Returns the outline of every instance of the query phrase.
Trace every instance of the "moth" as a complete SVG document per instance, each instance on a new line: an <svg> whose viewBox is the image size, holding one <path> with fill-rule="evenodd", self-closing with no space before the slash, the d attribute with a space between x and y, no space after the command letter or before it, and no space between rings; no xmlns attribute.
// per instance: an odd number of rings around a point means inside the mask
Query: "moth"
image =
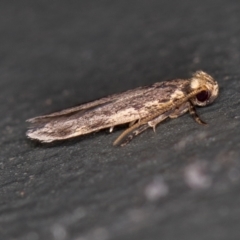
<svg viewBox="0 0 240 240"><path fill-rule="evenodd" d="M149 128L153 128L154 132L157 125L164 120L168 118L177 118L188 111L195 121L200 124L206 124L198 115L194 106L205 106L213 102L218 95L219 91L218 83L209 75L202 71L197 71L188 79L176 79L168 81L158 82L150 86L141 87L118 94L113 95L58 112L43 116L37 117L27 120L31 124L27 132L27 136L31 139L35 139L45 143L60 140L67 139L97 131L107 128L109 128L111 133L116 125L129 124L129 127L114 141L113 145L124 145L130 142L133 138Z"/></svg>

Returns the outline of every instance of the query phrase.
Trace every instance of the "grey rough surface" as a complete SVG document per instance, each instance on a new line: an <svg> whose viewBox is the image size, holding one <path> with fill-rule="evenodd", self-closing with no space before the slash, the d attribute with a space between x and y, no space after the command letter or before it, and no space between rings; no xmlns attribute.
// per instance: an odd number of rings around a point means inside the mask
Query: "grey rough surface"
<svg viewBox="0 0 240 240"><path fill-rule="evenodd" d="M1 144L0 165L0 239L33 240L96 240L171 239L220 240L240 238L240 130L240 33L239 29L240 15L240 2L223 0L183 1L134 0L110 1L22 1L0 1L0 113ZM111 134L105 131L52 145L43 145L29 141L25 136L28 118L62 109L139 86L177 77L187 77L198 68L204 70L217 79L221 88L220 96L214 104L206 108L198 109L199 114L209 123L208 127L200 127L187 115L165 123L158 127L157 134L147 131L124 148L111 147L112 142L122 131L115 131Z"/></svg>

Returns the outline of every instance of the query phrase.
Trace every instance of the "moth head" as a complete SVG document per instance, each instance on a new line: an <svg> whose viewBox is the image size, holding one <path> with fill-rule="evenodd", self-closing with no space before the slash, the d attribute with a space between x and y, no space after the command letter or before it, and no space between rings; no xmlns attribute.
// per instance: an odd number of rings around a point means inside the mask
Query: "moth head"
<svg viewBox="0 0 240 240"><path fill-rule="evenodd" d="M203 106L207 105L211 103L216 99L218 95L219 89L218 83L209 75L206 73L202 71L198 71L194 73L191 79L190 86L191 92L196 92L196 94L191 100L194 105Z"/></svg>

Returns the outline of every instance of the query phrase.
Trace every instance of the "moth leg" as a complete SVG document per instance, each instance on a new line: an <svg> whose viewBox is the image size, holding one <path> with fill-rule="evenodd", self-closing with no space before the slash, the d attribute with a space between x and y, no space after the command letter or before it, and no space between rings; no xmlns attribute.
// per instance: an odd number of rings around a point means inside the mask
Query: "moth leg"
<svg viewBox="0 0 240 240"><path fill-rule="evenodd" d="M136 136L140 134L144 131L150 127L152 127L154 132L157 132L155 131L157 124L158 124L170 116L168 115L174 110L170 110L162 114L156 118L155 118L152 120L147 122L147 124L145 124L141 125L131 132L121 144L121 146L125 146L127 144Z"/></svg>
<svg viewBox="0 0 240 240"><path fill-rule="evenodd" d="M121 144L121 146L123 146L130 142L134 137L140 134L144 131L150 127L152 127L155 133L155 129L156 125L168 117L170 112L173 112L171 111L173 110L169 111L146 123L141 125L140 121L137 123L133 125L122 133L114 142L113 145L117 145L118 144L126 137L126 138Z"/></svg>
<svg viewBox="0 0 240 240"><path fill-rule="evenodd" d="M140 134L148 128L151 127L147 124L143 124L145 125L141 125L131 133L131 134L127 136L125 140L121 143L121 146L125 146L127 144L136 136Z"/></svg>
<svg viewBox="0 0 240 240"><path fill-rule="evenodd" d="M168 117L172 118L176 118L182 115L188 111L189 111L190 114L196 122L202 125L206 125L207 123L200 119L199 115L197 113L195 108L193 104L190 101L183 104L177 108L173 110L167 112L154 119L153 120L148 122L149 126L153 127L154 133L156 125Z"/></svg>
<svg viewBox="0 0 240 240"><path fill-rule="evenodd" d="M136 129L129 135L127 137L121 144L121 146L125 146L127 144L136 136L140 134L144 131L150 127L152 127L154 132L156 132L155 129L156 129L156 125L163 121L164 120L168 117L169 117L169 113L172 111L169 111L165 113L150 121L147 124L141 125Z"/></svg>
<svg viewBox="0 0 240 240"><path fill-rule="evenodd" d="M171 118L176 118L182 115L188 111L189 111L189 108L190 102L187 102L183 104L174 109L175 110L171 112L169 116Z"/></svg>
<svg viewBox="0 0 240 240"><path fill-rule="evenodd" d="M188 109L190 114L197 123L201 125L206 125L207 123L200 119L199 115L198 115L194 106L190 101L189 103L189 107Z"/></svg>
<svg viewBox="0 0 240 240"><path fill-rule="evenodd" d="M156 128L157 124L158 124L164 120L169 117L169 116L172 111L173 110L169 111L168 111L164 113L159 116L148 122L149 127L152 127L154 132L156 132Z"/></svg>
<svg viewBox="0 0 240 240"><path fill-rule="evenodd" d="M137 121L138 120L135 120L129 123L129 127L133 126Z"/></svg>

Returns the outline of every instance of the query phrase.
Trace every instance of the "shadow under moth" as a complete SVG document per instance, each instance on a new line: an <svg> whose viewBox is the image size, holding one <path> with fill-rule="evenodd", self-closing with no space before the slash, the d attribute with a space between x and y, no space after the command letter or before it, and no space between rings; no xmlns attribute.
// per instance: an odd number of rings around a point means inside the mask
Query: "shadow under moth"
<svg viewBox="0 0 240 240"><path fill-rule="evenodd" d="M111 133L116 125L129 124L129 127L114 141L113 145L124 145L131 141L133 137L138 135L150 127L155 131L156 126L161 122L167 118L177 118L188 111L195 121L200 124L207 124L201 120L196 111L194 106L205 106L213 102L218 95L219 90L218 83L209 75L201 70L194 73L190 79L177 79L166 81L156 83L150 86L141 87L84 104L58 112L43 116L37 117L27 120L31 124L26 134L29 138L38 140L42 142L49 142L66 139L98 131L102 129L109 128Z"/></svg>

